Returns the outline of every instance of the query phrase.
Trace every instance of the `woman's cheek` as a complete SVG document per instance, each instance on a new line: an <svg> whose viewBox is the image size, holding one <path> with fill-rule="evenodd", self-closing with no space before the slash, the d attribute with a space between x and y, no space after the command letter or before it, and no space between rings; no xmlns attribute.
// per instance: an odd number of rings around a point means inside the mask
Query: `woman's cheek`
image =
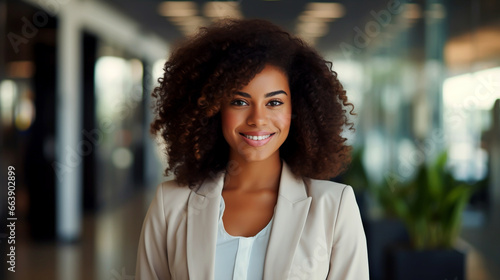
<svg viewBox="0 0 500 280"><path fill-rule="evenodd" d="M235 132L235 130L238 126L239 125L241 116L239 116L239 114L233 112L229 109L221 112L223 134L226 139L227 142L231 142L232 138Z"/></svg>
<svg viewBox="0 0 500 280"><path fill-rule="evenodd" d="M291 123L291 118L292 114L291 113L291 109L289 109L287 110L279 113L274 115L276 126L279 127L283 132L283 130L288 131L290 127Z"/></svg>

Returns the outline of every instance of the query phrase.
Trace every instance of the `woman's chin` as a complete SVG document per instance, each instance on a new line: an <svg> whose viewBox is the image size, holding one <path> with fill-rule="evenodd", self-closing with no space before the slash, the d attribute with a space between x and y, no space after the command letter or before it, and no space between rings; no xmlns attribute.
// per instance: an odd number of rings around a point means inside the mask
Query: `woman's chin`
<svg viewBox="0 0 500 280"><path fill-rule="evenodd" d="M279 152L270 153L267 151L253 151L245 150L247 151L242 151L239 155L239 156L244 162L249 163L263 163L269 160L273 160L276 156L279 160Z"/></svg>

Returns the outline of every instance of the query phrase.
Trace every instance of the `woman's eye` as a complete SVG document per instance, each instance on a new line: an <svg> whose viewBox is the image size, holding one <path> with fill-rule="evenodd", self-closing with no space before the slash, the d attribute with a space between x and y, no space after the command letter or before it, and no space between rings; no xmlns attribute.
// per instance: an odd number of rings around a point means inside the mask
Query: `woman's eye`
<svg viewBox="0 0 500 280"><path fill-rule="evenodd" d="M229 104L237 106L243 106L247 105L247 102L243 100L234 100Z"/></svg>
<svg viewBox="0 0 500 280"><path fill-rule="evenodd" d="M273 106L271 107L279 106L283 104L283 102L277 100L273 100L269 102L268 105Z"/></svg>

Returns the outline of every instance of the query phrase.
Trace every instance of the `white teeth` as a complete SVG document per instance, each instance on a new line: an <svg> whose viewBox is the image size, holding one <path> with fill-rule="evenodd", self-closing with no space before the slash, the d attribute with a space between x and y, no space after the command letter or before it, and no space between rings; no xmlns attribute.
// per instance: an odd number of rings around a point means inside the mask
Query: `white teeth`
<svg viewBox="0 0 500 280"><path fill-rule="evenodd" d="M251 140L255 140L258 141L266 139L270 137L272 135L270 134L268 135L259 136L243 135L247 138Z"/></svg>

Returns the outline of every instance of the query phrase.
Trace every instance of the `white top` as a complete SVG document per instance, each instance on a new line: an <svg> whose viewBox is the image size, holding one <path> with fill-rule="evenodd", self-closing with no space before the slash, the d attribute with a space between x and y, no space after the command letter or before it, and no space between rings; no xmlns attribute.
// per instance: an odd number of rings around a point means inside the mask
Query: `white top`
<svg viewBox="0 0 500 280"><path fill-rule="evenodd" d="M216 249L215 270L215 279L220 280L228 279L243 280L263 279L264 264L266 252L271 230L271 226L273 219L258 233L254 236L250 237L233 236L227 233L224 227L222 218L225 207L224 199L221 197L218 225Z"/></svg>

